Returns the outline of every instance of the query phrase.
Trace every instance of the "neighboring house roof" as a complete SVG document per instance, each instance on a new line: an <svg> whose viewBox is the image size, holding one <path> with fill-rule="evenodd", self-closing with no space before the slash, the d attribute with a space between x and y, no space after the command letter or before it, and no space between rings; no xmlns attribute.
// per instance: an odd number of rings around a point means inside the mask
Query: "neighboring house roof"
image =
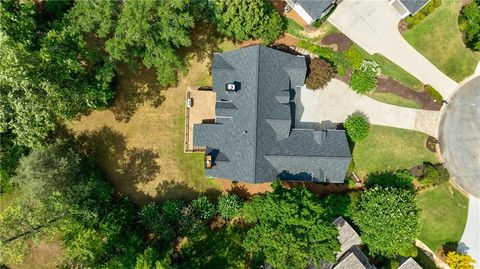
<svg viewBox="0 0 480 269"><path fill-rule="evenodd" d="M376 267L375 266L370 264L368 258L360 249L358 246L353 246L353 247L349 249L337 263L333 268L334 269L376 269Z"/></svg>
<svg viewBox="0 0 480 269"><path fill-rule="evenodd" d="M422 269L422 268L414 259L410 257L397 268L400 269Z"/></svg>
<svg viewBox="0 0 480 269"><path fill-rule="evenodd" d="M347 221L342 217L337 217L339 218L335 219L333 223L336 227L339 233L338 238L340 245L340 251L337 255L337 259L344 255L351 247L362 244L362 241L360 237L357 233Z"/></svg>
<svg viewBox="0 0 480 269"><path fill-rule="evenodd" d="M412 15L418 12L421 8L427 4L430 0L399 0Z"/></svg>
<svg viewBox="0 0 480 269"><path fill-rule="evenodd" d="M325 11L331 7L335 1L333 0L291 0L294 4L298 3L313 20L319 19L323 16Z"/></svg>
<svg viewBox="0 0 480 269"><path fill-rule="evenodd" d="M195 124L193 130L193 141L195 146L206 146L206 154L211 155L214 167L204 170L207 176L254 183L271 181L279 177L286 180L294 180L341 183L343 181L351 159L351 155L344 131L336 130L325 130L319 131L294 129L295 109L294 96L296 87L304 85L307 67L304 57L293 55L269 48L257 45L214 55L212 66L213 89L216 93L216 124ZM227 91L226 86L231 83L235 84L235 91Z"/></svg>

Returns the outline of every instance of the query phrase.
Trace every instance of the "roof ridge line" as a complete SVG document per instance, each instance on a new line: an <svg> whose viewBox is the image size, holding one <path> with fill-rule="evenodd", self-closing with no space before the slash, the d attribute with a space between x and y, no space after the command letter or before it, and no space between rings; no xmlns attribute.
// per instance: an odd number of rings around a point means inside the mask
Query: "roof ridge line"
<svg viewBox="0 0 480 269"><path fill-rule="evenodd" d="M276 154L264 154L264 156L268 156L285 157L301 157L324 158L329 158L327 159L336 158L353 158L350 156L324 156L306 155L294 155Z"/></svg>
<svg viewBox="0 0 480 269"><path fill-rule="evenodd" d="M259 120L258 117L258 103L259 97L258 99L259 91L259 79L260 59L260 45L258 45L257 48L257 56L256 77L256 84L255 105L255 124L254 145L254 149L253 168L254 166L253 182L256 183L257 179L257 169L256 171L257 165L257 161L256 163L257 157L257 132Z"/></svg>

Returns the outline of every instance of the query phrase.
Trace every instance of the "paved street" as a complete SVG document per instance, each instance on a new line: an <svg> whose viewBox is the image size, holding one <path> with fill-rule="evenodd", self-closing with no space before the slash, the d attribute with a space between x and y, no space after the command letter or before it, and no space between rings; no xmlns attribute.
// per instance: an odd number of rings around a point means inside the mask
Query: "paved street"
<svg viewBox="0 0 480 269"><path fill-rule="evenodd" d="M391 105L372 99L364 95L360 95L351 90L348 85L338 79L333 79L325 88L314 91L303 87L297 94L296 128L332 128L341 123L351 114L355 112L361 112L367 116L371 124L387 126L420 131L436 137L440 113L436 111L420 110Z"/></svg>
<svg viewBox="0 0 480 269"><path fill-rule="evenodd" d="M400 17L393 7L385 0L366 1L350 0L344 0L338 6L335 11L327 20L344 33L351 39L371 54L379 53L386 57L404 69L424 83L431 85L439 91L446 100L452 94L458 84L444 74L417 51L402 37L398 30L398 25Z"/></svg>
<svg viewBox="0 0 480 269"><path fill-rule="evenodd" d="M470 194L480 198L480 77L476 77L465 84L454 94L445 109L442 120L440 124L440 144L445 160L447 167L451 174L455 182Z"/></svg>
<svg viewBox="0 0 480 269"><path fill-rule="evenodd" d="M475 264L475 269L480 269L480 228L480 199L470 196L469 200L469 204L468 215L466 226L462 237L458 247L458 251L469 254L473 259L477 261Z"/></svg>

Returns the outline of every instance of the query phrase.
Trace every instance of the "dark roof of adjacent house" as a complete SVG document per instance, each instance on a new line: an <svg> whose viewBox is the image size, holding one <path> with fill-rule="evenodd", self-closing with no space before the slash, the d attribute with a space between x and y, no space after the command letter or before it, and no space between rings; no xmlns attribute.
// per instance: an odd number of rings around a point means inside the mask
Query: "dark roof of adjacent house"
<svg viewBox="0 0 480 269"><path fill-rule="evenodd" d="M344 131L338 130L323 130L319 131L294 129L295 109L294 96L296 87L303 86L307 70L305 58L258 45L214 55L212 66L213 89L216 93L216 115L215 124L195 124L193 130L194 146L206 146L206 154L212 156L213 168L204 170L207 176L254 183L272 181L276 179L342 183L351 159L351 155ZM235 84L235 91L227 91L227 84Z"/></svg>
<svg viewBox="0 0 480 269"><path fill-rule="evenodd" d="M324 13L327 9L333 5L334 1L335 0L292 0L293 3L298 3L306 12L310 17L314 20L321 18Z"/></svg>
<svg viewBox="0 0 480 269"><path fill-rule="evenodd" d="M399 269L422 269L422 268L414 259L410 257L401 264L398 268Z"/></svg>
<svg viewBox="0 0 480 269"><path fill-rule="evenodd" d="M400 1L407 9L412 15L419 11L423 6L427 4L430 0L400 0Z"/></svg>
<svg viewBox="0 0 480 269"><path fill-rule="evenodd" d="M360 246L353 246L346 252L333 268L334 269L376 269L375 265L371 265L369 261L367 256L363 253L359 247Z"/></svg>

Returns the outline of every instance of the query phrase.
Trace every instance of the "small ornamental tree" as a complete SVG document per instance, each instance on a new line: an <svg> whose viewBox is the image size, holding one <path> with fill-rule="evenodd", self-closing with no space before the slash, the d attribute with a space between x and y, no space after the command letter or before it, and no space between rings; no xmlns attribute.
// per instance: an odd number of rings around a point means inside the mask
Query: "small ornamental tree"
<svg viewBox="0 0 480 269"><path fill-rule="evenodd" d="M467 255L463 255L459 253L452 251L447 254L446 261L446 263L453 269L472 269L474 268L473 263L474 265L475 261L471 256Z"/></svg>
<svg viewBox="0 0 480 269"><path fill-rule="evenodd" d="M350 139L354 142L359 142L363 140L367 137L369 130L370 125L364 116L358 114L355 114L351 115L345 120L344 125L346 132Z"/></svg>
<svg viewBox="0 0 480 269"><path fill-rule="evenodd" d="M220 196L218 203L219 214L224 218L228 220L229 220L237 216L242 206L242 203L240 199L237 195L233 194L228 194Z"/></svg>
<svg viewBox="0 0 480 269"><path fill-rule="evenodd" d="M309 67L310 71L306 81L307 88L314 90L320 88L324 88L331 79L335 76L335 72L333 67L326 61L319 58L313 58L310 63Z"/></svg>
<svg viewBox="0 0 480 269"><path fill-rule="evenodd" d="M419 209L416 203L414 192L410 190L398 189L389 187L385 188L376 186L363 192L357 202L353 217L354 223L359 227L363 241L367 244L370 251L373 255L381 255L387 257L392 258L398 255L404 255L411 252L414 240L419 235Z"/></svg>
<svg viewBox="0 0 480 269"><path fill-rule="evenodd" d="M468 47L475 50L480 51L480 4L476 1L472 1L462 9L462 13L459 19L460 24L459 26L463 33L464 33L466 42Z"/></svg>

